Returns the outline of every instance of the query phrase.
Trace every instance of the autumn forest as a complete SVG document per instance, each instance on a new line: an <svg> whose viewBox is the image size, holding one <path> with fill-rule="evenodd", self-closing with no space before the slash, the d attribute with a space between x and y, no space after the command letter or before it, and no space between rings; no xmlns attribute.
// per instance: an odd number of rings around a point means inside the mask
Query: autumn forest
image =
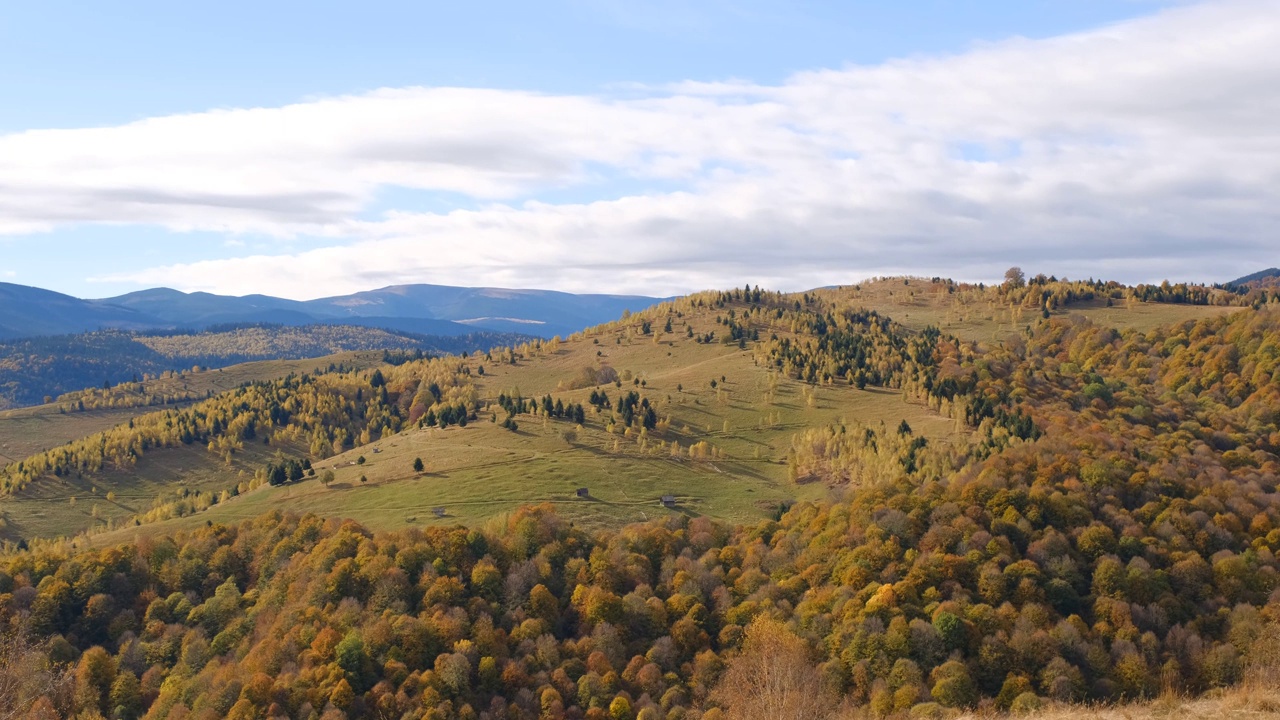
<svg viewBox="0 0 1280 720"><path fill-rule="evenodd" d="M574 335L437 356L394 352L361 364L334 363L159 403L143 381L51 399L50 416L67 423L109 407L128 413L74 439L11 458L0 473L0 718L481 719L941 718L1188 699L1275 679L1280 663L1280 305L1273 287L1136 286L1018 274L993 287L908 277L788 295L749 287L681 297ZM448 500L429 483L470 483L471 473L508 502ZM134 475L167 478L179 464L194 477L129 500ZM621 481L618 500L604 478L626 467L672 489L652 494ZM67 533L37 532L28 507L83 523ZM568 465L563 477L505 457L520 454ZM423 508L402 510L387 497L422 492Z"/></svg>

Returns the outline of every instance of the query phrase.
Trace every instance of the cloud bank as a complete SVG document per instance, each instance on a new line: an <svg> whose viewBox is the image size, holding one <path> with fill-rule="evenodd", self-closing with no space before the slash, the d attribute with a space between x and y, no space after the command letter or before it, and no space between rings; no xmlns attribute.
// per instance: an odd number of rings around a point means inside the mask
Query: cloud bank
<svg viewBox="0 0 1280 720"><path fill-rule="evenodd" d="M305 299L407 281L658 294L748 283L794 289L898 272L992 279L1011 263L1075 277L1090 275L1136 280L1225 277L1275 262L1280 211L1280 1L1243 0L1183 7L1099 30L1044 40L1013 39L960 53L797 74L781 85L693 82L614 95L556 95L468 88L403 88L271 108L235 109L149 119L120 127L31 131L0 137L0 233L25 234L88 223L131 224L280 238L277 253L145 269L113 279L230 293L268 292ZM401 188L465 199L464 209L434 213L383 207L379 193Z"/></svg>

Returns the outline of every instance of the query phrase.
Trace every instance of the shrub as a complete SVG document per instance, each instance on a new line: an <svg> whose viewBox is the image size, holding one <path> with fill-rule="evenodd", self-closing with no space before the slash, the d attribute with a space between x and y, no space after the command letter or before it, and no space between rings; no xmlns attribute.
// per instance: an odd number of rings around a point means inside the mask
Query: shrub
<svg viewBox="0 0 1280 720"><path fill-rule="evenodd" d="M1029 714L1041 710L1043 706L1043 702L1041 698L1032 692L1024 692L1015 698L1010 707L1010 711L1015 714Z"/></svg>

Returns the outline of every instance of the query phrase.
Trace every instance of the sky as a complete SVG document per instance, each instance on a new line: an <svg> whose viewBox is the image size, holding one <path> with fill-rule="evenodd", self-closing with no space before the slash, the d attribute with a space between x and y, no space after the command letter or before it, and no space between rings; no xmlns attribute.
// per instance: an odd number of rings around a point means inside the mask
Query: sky
<svg viewBox="0 0 1280 720"><path fill-rule="evenodd" d="M351 2L89 3L6 3L0 27L0 280L96 298L157 286L239 295L257 292L304 300L414 282L663 296L747 284L790 291L900 274L997 281L1009 265L1075 279L1226 281L1280 261L1280 1L1016 0L1003 1L547 0L543 2Z"/></svg>

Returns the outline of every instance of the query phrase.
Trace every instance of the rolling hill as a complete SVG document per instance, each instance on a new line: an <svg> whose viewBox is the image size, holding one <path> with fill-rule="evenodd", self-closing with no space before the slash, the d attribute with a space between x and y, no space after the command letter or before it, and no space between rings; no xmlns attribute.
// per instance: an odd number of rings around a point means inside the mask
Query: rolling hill
<svg viewBox="0 0 1280 720"><path fill-rule="evenodd" d="M801 497L820 497L827 491L819 484L796 489L788 480L785 459L792 435L802 429L846 420L896 426L904 420L926 437L943 440L955 433L954 423L888 389L840 386L811 388L760 366L752 350L724 334L718 309L684 300L667 330L668 304L659 322L641 320L649 310L558 342L525 343L515 350L474 355L463 362L461 378L481 407L466 428L410 429L378 437L333 456L334 487L350 486L348 493L327 492L316 483L251 492L225 509L248 514L282 501L298 507L328 508L393 527L410 515L427 520L433 507L445 503L450 517L477 521L523 504L570 499L580 483L592 486L593 503L566 505L564 510L588 526L645 520L660 495L675 494L684 510L740 521L770 514ZM277 440L268 451L248 444L228 462L201 444L152 450L124 467L46 479L0 503L10 520L9 530L33 533L122 519L147 511L153 499L172 496L164 487L217 492L235 486L278 449L306 456L308 448ZM666 429L638 446L639 431L610 430L612 411L592 407L571 443L564 438L565 423L517 417L518 432L500 426L499 396L516 394L588 405L593 388L578 377L589 368L601 369L613 394L636 391L652 402ZM99 508L97 519L85 514L92 505L68 506L69 497L92 495L94 488L117 495L117 503ZM412 461L421 454L433 476L448 482L413 482ZM700 443L722 454L709 463L689 460L689 448ZM414 401L400 394L399 423L412 418ZM76 412L57 416L67 425L78 421ZM765 325L787 336L789 329ZM677 444L686 455L672 457Z"/></svg>
<svg viewBox="0 0 1280 720"><path fill-rule="evenodd" d="M474 356L463 362L477 421L462 429L406 429L338 453L329 467L347 493L333 493L315 483L258 490L207 512L226 518L248 518L282 502L322 514L340 513L377 527L398 527L409 517L431 523L430 509L444 505L447 521L478 522L528 503L554 502L578 522L595 527L649 518L656 498L669 493L681 498L683 510L743 523L801 499L824 497L824 485L791 484L786 460L796 433L843 423L895 426L905 421L922 439L966 445L972 429L882 379L861 387L795 378L762 364L758 349L764 341L733 337L731 315L695 295L553 343L524 344L521 350ZM767 294L769 307L807 317L818 307L842 314L870 308L893 318L902 338L918 336L933 326L966 342L990 343L1021 335L1041 319L1039 290L1020 290L1014 305L1005 291L926 280L898 278L783 297ZM660 452L607 429L613 412L591 409L571 442L564 439L564 423L517 419L518 433L500 427L499 397L512 394L586 404L595 385L579 379L588 370L618 373L615 381L650 398L668 430L645 441L662 443ZM157 451L120 471L92 476L51 495L15 496L14 501L44 507L96 486L126 492L137 477L146 479L153 496L168 478L199 488L224 490L231 486L223 458L196 447ZM1070 297L1050 317L1086 319L1111 328L1149 330L1174 322L1215 318L1240 309L1232 306L1132 302L1118 286L1095 291L1080 286L1058 284L1053 291ZM724 454L709 464L671 460L672 445L687 448L702 442ZM793 323L759 320L754 332L776 338L801 338ZM128 517L145 509L145 503L102 510L100 522ZM409 468L416 457L424 458L431 474L448 482L419 482ZM56 527L86 527L84 511L75 522L55 505L50 516ZM230 466L248 473L266 457L255 449L247 466L237 458ZM592 488L593 503L576 503L573 493L580 483ZM410 399L401 397L400 423L411 418Z"/></svg>
<svg viewBox="0 0 1280 720"><path fill-rule="evenodd" d="M1239 287L1261 287L1274 285L1280 282L1280 268L1273 267L1243 276L1234 280L1227 284L1228 286Z"/></svg>
<svg viewBox="0 0 1280 720"><path fill-rule="evenodd" d="M352 351L417 350L438 354L471 352L523 341L529 336L480 330L462 335L431 336L353 325L320 325L302 326L254 325L250 326L223 326L205 331L151 331L141 332L101 331L71 335L34 337L0 342L0 409L34 405L82 388L111 386L167 372L188 370L194 367L216 368L258 360L296 360Z"/></svg>
<svg viewBox="0 0 1280 720"><path fill-rule="evenodd" d="M89 302L59 293L32 287L0 282L0 340L39 335L71 334L108 327L132 330L156 327L161 323L157 318L129 308Z"/></svg>
<svg viewBox="0 0 1280 720"><path fill-rule="evenodd" d="M455 336L484 331L515 333L548 338L568 334L617 318L626 310L637 311L658 302L660 298L596 294L578 295L553 291L442 286L421 284L394 286L351 295L299 301L260 295L237 297L155 288L104 299L83 300L51 291L0 282L0 340L34 336L76 334L106 329L203 329L216 326L265 323L297 326L321 324L359 325L427 335Z"/></svg>
<svg viewBox="0 0 1280 720"><path fill-rule="evenodd" d="M1152 699L1166 687L1207 701L1165 697L1109 716L1273 715L1280 653L1280 586L1279 305L1199 288L1141 288L1047 280L992 289L910 277L786 295L742 289L684 297L557 341L535 341L472 355L287 373L130 421L7 465L0 477L0 530L10 541L0 551L0 617L50 639L1 664L44 675L55 657L76 661L75 691L47 701L138 716L285 717L443 717L734 718L785 691L806 718L1002 716L1050 707L1054 717L1088 716L1098 705ZM785 671L784 688L753 680ZM71 542L50 539L83 528Z"/></svg>
<svg viewBox="0 0 1280 720"><path fill-rule="evenodd" d="M222 367L169 371L135 382L123 382L108 389L97 387L62 394L51 403L0 411L0 462L10 463L84 437L96 434L162 407L184 407L209 397L231 391L247 383L264 382L294 374L321 373L333 367L365 369L386 363L386 352L352 351L325 356L291 360L262 360Z"/></svg>

